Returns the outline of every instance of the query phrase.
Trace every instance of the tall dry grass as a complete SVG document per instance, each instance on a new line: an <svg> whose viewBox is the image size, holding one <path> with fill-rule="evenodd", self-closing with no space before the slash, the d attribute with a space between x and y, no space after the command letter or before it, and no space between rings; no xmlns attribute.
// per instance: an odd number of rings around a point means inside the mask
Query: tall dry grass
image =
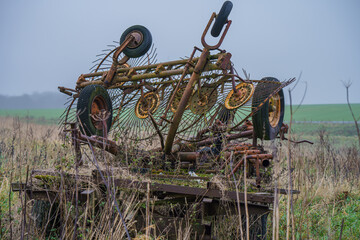
<svg viewBox="0 0 360 240"><path fill-rule="evenodd" d="M134 185L134 191L118 191L112 182L108 181L108 191L79 178L75 182L69 182L65 175L52 182L53 189L63 193L57 195L58 201L47 203L27 199L24 194L12 193L10 189L10 183L31 181L25 177L33 169L50 169L74 173L75 155L70 144L59 136L57 126L39 125L27 122L21 122L15 118L0 118L0 198L1 230L0 235L2 239L69 239L74 237L84 239L121 239L127 236L119 212L121 213L131 237L139 239L193 239L195 235L202 237L194 226L199 213L194 205L168 205L158 208L147 191L137 191ZM360 222L354 216L360 216L360 195L359 191L360 159L359 149L356 144L339 148L333 144L325 129L321 129L317 132L318 140L313 146L302 144L295 145L277 141L272 144L277 153L277 157L274 161L273 181L277 181L278 187L286 189L288 185L287 166L290 155L293 185L294 190L300 190L300 194L293 196L291 220L287 222L287 198L283 195L279 195L279 207L275 207L273 215L268 217L268 237L272 236L276 239L286 239L287 226L290 222L290 238L301 239L338 239L341 233L342 239L352 239L359 235ZM245 211L235 216L231 212L222 217L206 219L209 223L213 222L213 234L219 239L247 239ZM115 159L99 150L94 154L88 149L83 152L84 166L79 170L79 174L90 174L89 169L95 169L94 156L102 167L112 171L112 166L118 164L119 159ZM64 191L69 183L71 187L79 187L94 190L93 197L88 199L86 204L74 204L75 194L66 195ZM34 208L41 207L48 210L43 222L36 220L39 214L34 212ZM49 188L43 179L35 179L33 183L43 188ZM170 212L182 218L168 219L160 216ZM130 172L122 172L130 177L139 178ZM116 210L114 195L120 209ZM241 224L246 231L239 231ZM127 165L133 159L127 159ZM242 190L245 186L239 186Z"/></svg>

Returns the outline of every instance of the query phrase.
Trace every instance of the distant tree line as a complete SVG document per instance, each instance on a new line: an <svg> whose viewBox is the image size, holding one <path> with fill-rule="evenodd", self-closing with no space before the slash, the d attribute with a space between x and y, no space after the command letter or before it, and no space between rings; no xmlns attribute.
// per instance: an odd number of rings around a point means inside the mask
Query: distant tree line
<svg viewBox="0 0 360 240"><path fill-rule="evenodd" d="M26 94L19 96L8 96L0 95L0 109L27 109L50 108L63 108L67 98L67 96L58 92L46 92L42 93Z"/></svg>

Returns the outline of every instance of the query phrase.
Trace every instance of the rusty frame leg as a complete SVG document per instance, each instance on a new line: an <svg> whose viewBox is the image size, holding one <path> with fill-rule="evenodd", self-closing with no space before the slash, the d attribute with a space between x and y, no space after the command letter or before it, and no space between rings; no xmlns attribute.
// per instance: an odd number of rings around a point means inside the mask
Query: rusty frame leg
<svg viewBox="0 0 360 240"><path fill-rule="evenodd" d="M77 166L81 166L82 164L81 157L82 159L81 148L80 150L79 135L80 135L78 130L77 128L77 124L75 123L70 123L71 127L72 145L74 146L76 159L76 164Z"/></svg>
<svg viewBox="0 0 360 240"><path fill-rule="evenodd" d="M189 81L187 85L176 112L171 125L167 136L164 150L165 154L170 154L176 133L177 130L183 114L190 98L192 93L192 90L194 85L200 77L201 73L205 66L210 52L208 49L204 48L199 60L197 63Z"/></svg>

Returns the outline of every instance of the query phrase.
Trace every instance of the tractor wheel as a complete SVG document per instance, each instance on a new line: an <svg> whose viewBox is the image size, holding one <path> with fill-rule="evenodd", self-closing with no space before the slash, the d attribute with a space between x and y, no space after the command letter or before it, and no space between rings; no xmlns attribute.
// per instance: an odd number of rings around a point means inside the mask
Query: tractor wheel
<svg viewBox="0 0 360 240"><path fill-rule="evenodd" d="M218 37L220 34L224 25L225 25L228 20L228 17L232 9L233 5L231 1L225 1L217 16L216 17L215 22L211 30L211 35L214 37Z"/></svg>
<svg viewBox="0 0 360 240"><path fill-rule="evenodd" d="M284 99L284 94L282 88L279 92L274 95L266 102L263 105L252 117L254 130L258 138L266 140L271 140L275 139L279 132L283 122L285 106ZM256 87L254 92L252 108L256 108L276 89L274 84L268 82L280 82L276 78L268 77L261 79L265 82L260 82Z"/></svg>
<svg viewBox="0 0 360 240"><path fill-rule="evenodd" d="M131 42L124 50L123 53L128 57L133 58L137 58L143 56L150 48L152 44L152 38L151 34L149 30L143 26L139 25L135 25L131 27L130 27L123 32L120 39L120 45L124 42L126 38L129 34L133 34L135 37L135 41Z"/></svg>
<svg viewBox="0 0 360 240"><path fill-rule="evenodd" d="M108 133L111 126L112 120L112 105L110 97L106 89L99 85L88 85L81 91L78 99L77 106L77 111L80 123L80 128L82 132L89 136L93 135L104 136L104 129L106 129L106 133Z"/></svg>

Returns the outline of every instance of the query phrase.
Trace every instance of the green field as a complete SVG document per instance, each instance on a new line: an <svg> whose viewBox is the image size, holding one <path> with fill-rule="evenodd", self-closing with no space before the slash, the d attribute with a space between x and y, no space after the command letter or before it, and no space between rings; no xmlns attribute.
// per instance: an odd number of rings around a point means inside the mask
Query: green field
<svg viewBox="0 0 360 240"><path fill-rule="evenodd" d="M0 109L0 116L9 117L18 117L24 120L36 123L43 124L57 124L61 115L63 114L64 110L65 109L25 109L27 110L19 109Z"/></svg>
<svg viewBox="0 0 360 240"><path fill-rule="evenodd" d="M21 118L42 118L48 120L58 119L64 111L64 109L15 109L0 109L0 116L17 116Z"/></svg>
<svg viewBox="0 0 360 240"><path fill-rule="evenodd" d="M293 111L295 111L293 117L294 121L336 121L342 122L343 121L353 121L351 114L347 105L345 104L325 104L321 105L303 105L298 108L298 106L293 106ZM42 118L46 120L57 120L64 111L64 109L32 109L26 110L16 109L0 109L0 116L17 116L21 118L27 118L25 117L36 118ZM360 104L352 104L352 106L355 116L360 116ZM285 114L285 120L287 123L290 119L290 107L286 105Z"/></svg>
<svg viewBox="0 0 360 240"><path fill-rule="evenodd" d="M293 124L292 126L293 132L303 136L304 137L313 139L317 135L320 130L325 130L331 136L340 136L351 139L345 140L348 142L352 142L356 136L356 131L351 114L347 105L345 104L325 104L323 105L305 105L298 107L293 105L293 111L296 111L293 116ZM59 118L64 111L64 109L41 109L19 110L10 110L0 109L0 116L11 116L9 117L17 116L24 119L28 119L29 121L44 124L57 124ZM360 104L351 104L356 117L360 117ZM289 124L290 116L290 107L286 105L284 122ZM319 121L324 121L327 123L319 123ZM342 124L343 121L349 122L345 124ZM304 122L306 123L299 123L299 121ZM333 122L335 123L328 123Z"/></svg>
<svg viewBox="0 0 360 240"><path fill-rule="evenodd" d="M298 106L293 106L293 120L296 121L353 121L350 111L347 104L324 104L320 105L303 105L298 108ZM351 104L352 108L354 112L355 116L360 117L360 104ZM286 105L285 114L285 121L290 121L290 107Z"/></svg>

